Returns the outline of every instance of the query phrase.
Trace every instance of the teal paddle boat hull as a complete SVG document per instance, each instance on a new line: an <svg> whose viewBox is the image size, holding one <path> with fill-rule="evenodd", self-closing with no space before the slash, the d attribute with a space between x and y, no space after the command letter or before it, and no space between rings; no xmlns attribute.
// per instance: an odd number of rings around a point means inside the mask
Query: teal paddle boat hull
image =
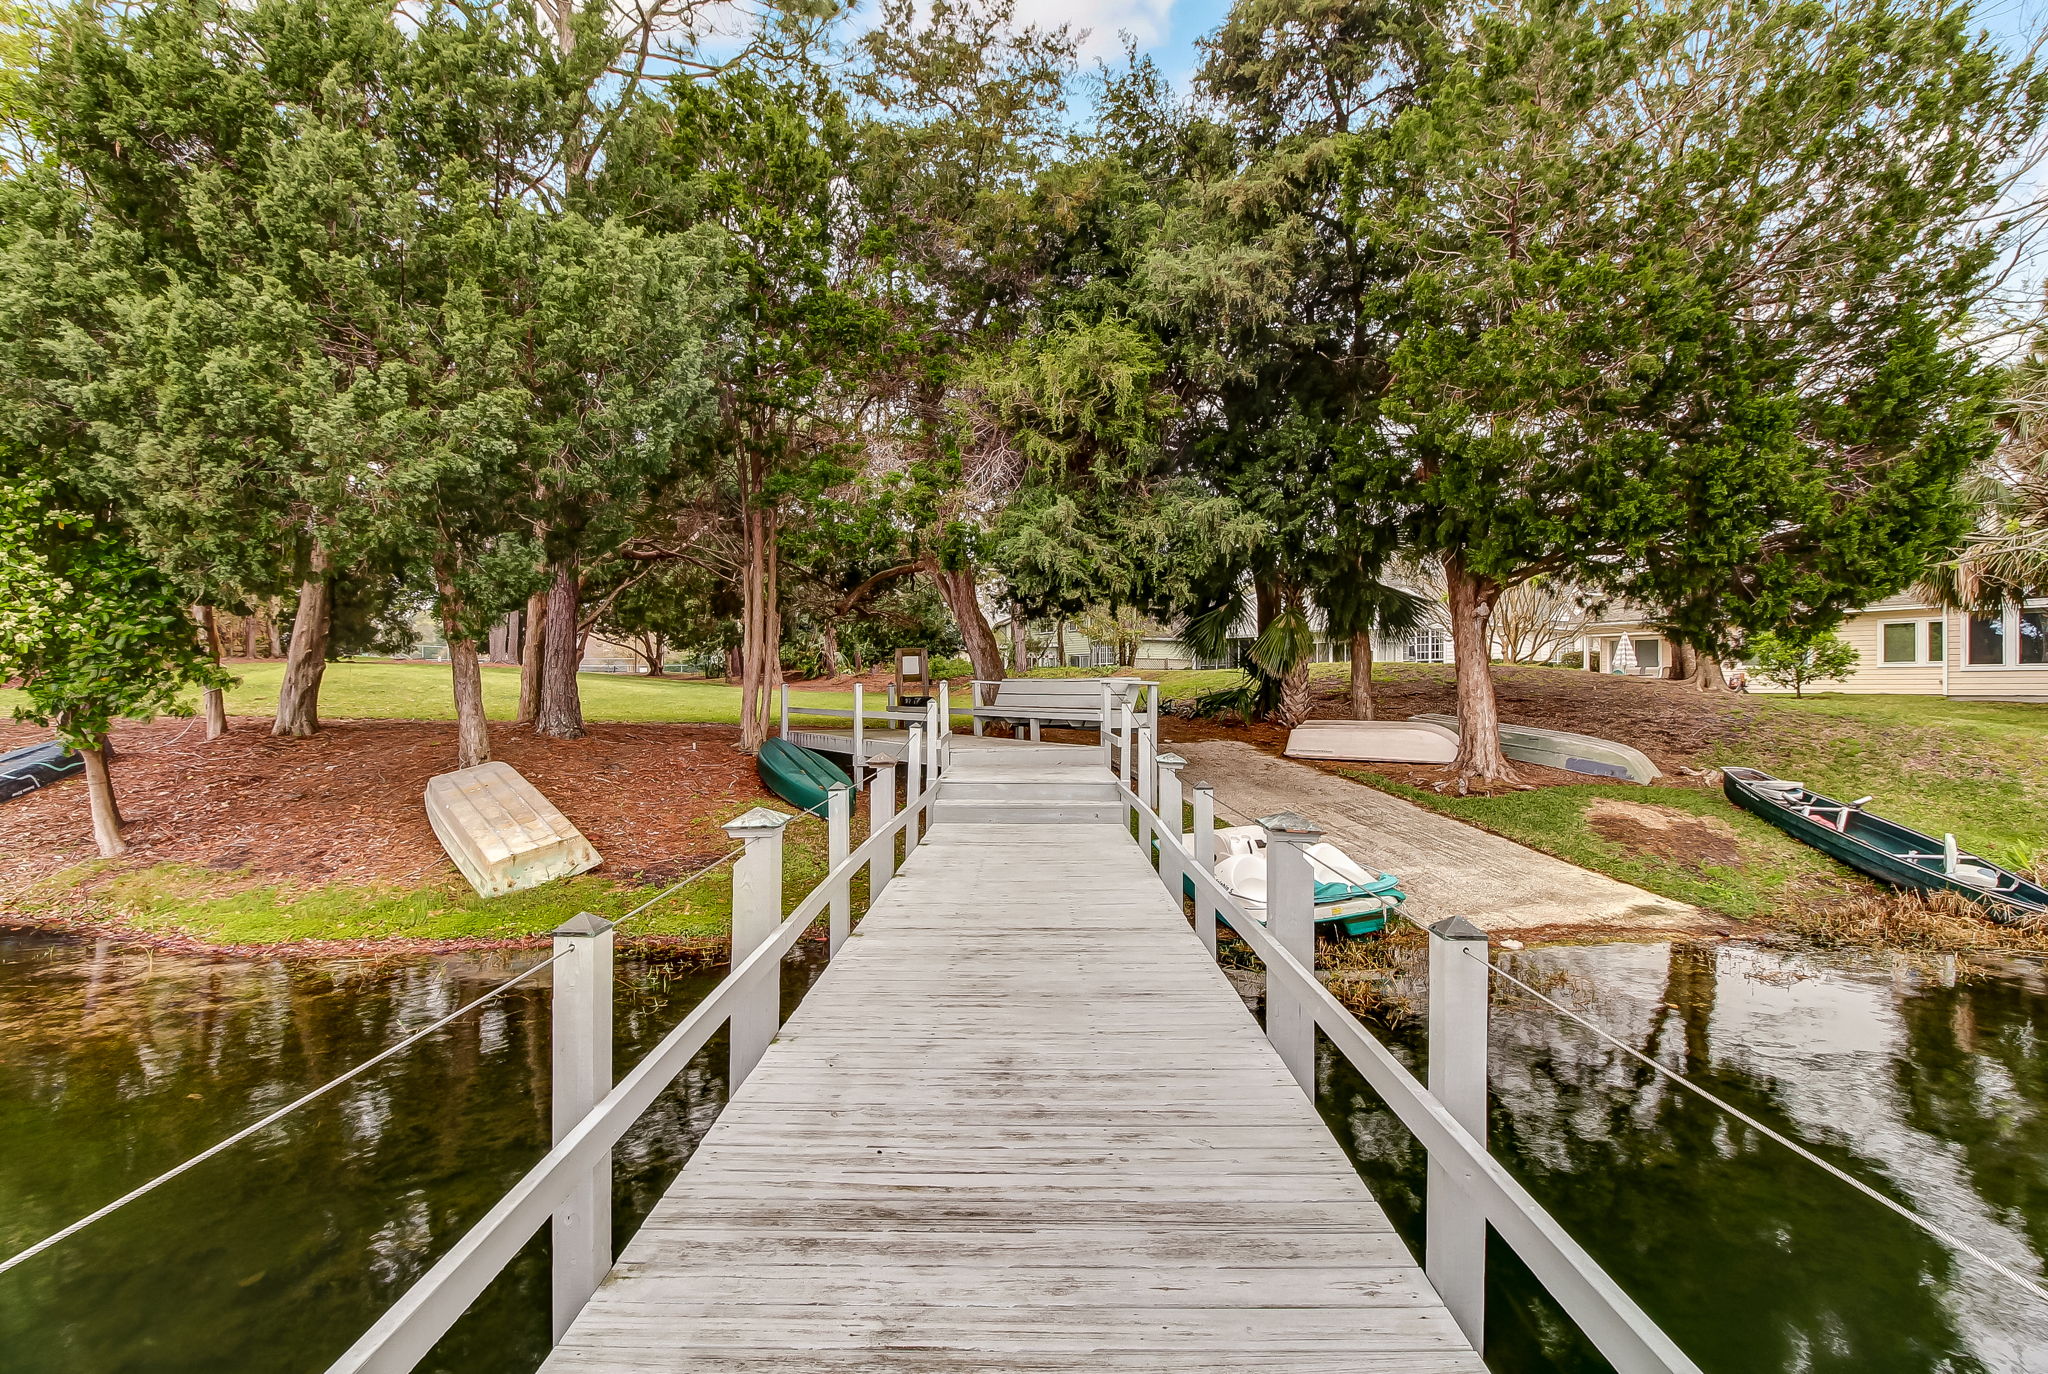
<svg viewBox="0 0 2048 1374"><path fill-rule="evenodd" d="M1843 803L1750 767L1727 767L1722 769L1724 795L1734 804L1857 871L1895 888L1953 892L1985 906L1991 919L2009 922L2048 914L2048 890L1976 855L1955 851L1951 839L1940 840L1864 811L1861 803Z"/></svg>
<svg viewBox="0 0 2048 1374"><path fill-rule="evenodd" d="M829 788L835 783L851 786L853 781L847 774L822 755L779 738L771 738L763 743L757 755L757 770L763 783L774 795L804 811L821 816L826 814Z"/></svg>

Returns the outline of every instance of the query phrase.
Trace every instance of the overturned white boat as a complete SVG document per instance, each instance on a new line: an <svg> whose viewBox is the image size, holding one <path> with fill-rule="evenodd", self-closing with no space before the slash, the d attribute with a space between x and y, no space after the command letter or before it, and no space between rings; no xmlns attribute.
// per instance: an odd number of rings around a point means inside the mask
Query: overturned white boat
<svg viewBox="0 0 2048 1374"><path fill-rule="evenodd" d="M573 824L527 780L507 764L495 761L430 778L423 797L432 829L453 862L481 897L494 897L587 871L599 865L601 856Z"/></svg>
<svg viewBox="0 0 2048 1374"><path fill-rule="evenodd" d="M1443 764L1455 760L1458 746L1458 732L1434 721L1412 719L1381 721L1339 720L1311 720L1291 731L1285 751L1288 757L1347 761Z"/></svg>
<svg viewBox="0 0 2048 1374"><path fill-rule="evenodd" d="M1655 764L1639 750L1625 744L1577 733L1504 723L1500 727L1501 750L1510 759L1592 776L1649 784L1662 776ZM1435 724L1456 732L1459 725L1457 716L1430 713L1411 717L1412 721Z"/></svg>
<svg viewBox="0 0 2048 1374"><path fill-rule="evenodd" d="M1315 883L1315 924L1320 932L1353 936L1376 933L1383 929L1387 918L1407 899L1394 875L1373 873L1327 842L1306 847ZM1235 899L1247 915L1263 924L1266 919L1267 865L1264 830L1259 825L1216 829L1214 877ZM1191 852L1193 835L1183 837ZM1192 897L1192 879L1184 884Z"/></svg>

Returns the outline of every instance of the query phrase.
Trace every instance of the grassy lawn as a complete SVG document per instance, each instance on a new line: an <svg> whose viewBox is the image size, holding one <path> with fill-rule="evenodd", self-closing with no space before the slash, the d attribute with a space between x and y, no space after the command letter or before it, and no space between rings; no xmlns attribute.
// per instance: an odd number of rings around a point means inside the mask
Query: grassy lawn
<svg viewBox="0 0 2048 1374"><path fill-rule="evenodd" d="M585 910L617 920L667 885L621 883L593 873L486 900L452 874L421 886L312 885L262 882L249 873L224 873L178 864L165 863L116 874L95 889L92 898L135 928L148 933L186 935L214 944L249 945L294 941L503 939L544 933ZM622 935L717 939L730 933L732 892L731 864L715 869L667 897L622 928ZM822 824L798 819L786 831L784 870L785 909L790 909L824 877L825 836ZM96 861L62 871L27 895L23 910L58 904L69 889L96 879L106 867ZM855 880L856 904L865 888L863 878Z"/></svg>
<svg viewBox="0 0 2048 1374"><path fill-rule="evenodd" d="M1872 795L1871 810L1935 835L1954 832L1961 844L2011 868L2040 870L2048 862L2048 705L1960 702L1928 697L1830 695L1801 700L1766 696L1749 722L1736 721L1691 761L1695 767L1745 763L1845 800ZM1856 892L1862 881L1846 869L1724 801L1717 784L1672 779L1670 785L1591 784L1461 798L1411 786L1356 765L1340 771L1409 800L1654 892L1741 918L1767 915L1793 898ZM1680 861L1617 843L1594 830L1588 810L1603 797L1699 816L1732 830L1741 862L1724 865Z"/></svg>
<svg viewBox="0 0 2048 1374"><path fill-rule="evenodd" d="M1684 787L1616 784L1544 788L1489 797L1447 797L1376 774L1366 767L1345 767L1338 771L1398 796L1652 892L1743 920L1771 913L1791 891L1823 892L1853 879L1823 854L1797 843L1760 820L1728 805L1719 793ZM1678 811L1731 827L1741 859L1737 864L1688 863L1631 848L1599 834L1589 821L1589 807L1602 798Z"/></svg>
<svg viewBox="0 0 2048 1374"><path fill-rule="evenodd" d="M1732 734L1701 755L1705 765L1748 763L1844 800L1873 795L1872 811L1937 836L1953 831L1963 845L2008 866L2026 868L2048 861L2048 705L1951 701L1936 697L1834 695L1801 700L1768 698L1769 708L1747 730Z"/></svg>
<svg viewBox="0 0 2048 1374"><path fill-rule="evenodd" d="M329 664L323 679L320 709L324 717L441 720L454 719L449 669L447 665L346 661ZM586 718L594 721L738 724L740 693L736 686L691 679L649 678L621 674L585 673L578 678ZM240 683L228 693L228 711L240 715L267 715L274 711L283 671L282 663L235 664ZM486 713L493 720L513 720L517 713L519 670L512 667L484 667L483 676ZM852 706L851 692L805 694L804 704Z"/></svg>

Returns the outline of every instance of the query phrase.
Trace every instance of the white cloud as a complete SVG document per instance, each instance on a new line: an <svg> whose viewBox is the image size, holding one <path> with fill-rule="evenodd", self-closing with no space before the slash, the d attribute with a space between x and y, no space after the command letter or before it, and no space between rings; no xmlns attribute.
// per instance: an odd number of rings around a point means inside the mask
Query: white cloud
<svg viewBox="0 0 2048 1374"><path fill-rule="evenodd" d="M1113 58L1122 50L1121 32L1128 32L1141 50L1153 47L1167 34L1169 15L1176 0L1020 0L1016 15L1017 23L1049 28L1065 24L1076 31L1087 30L1082 46L1083 59Z"/></svg>

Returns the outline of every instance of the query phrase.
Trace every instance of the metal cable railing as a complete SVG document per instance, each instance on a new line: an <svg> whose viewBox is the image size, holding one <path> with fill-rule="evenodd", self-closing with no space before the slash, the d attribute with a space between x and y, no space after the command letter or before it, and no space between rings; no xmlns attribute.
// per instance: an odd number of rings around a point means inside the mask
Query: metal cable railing
<svg viewBox="0 0 2048 1374"><path fill-rule="evenodd" d="M1468 950L1467 956L1485 965L1492 976L1510 984L1697 1097L1709 1103L1915 1225L1933 1237L2011 1281L2032 1296L2048 1302L2048 1289L1854 1176L1794 1140L1627 1043L1565 1005Z"/></svg>
<svg viewBox="0 0 2048 1374"><path fill-rule="evenodd" d="M221 1153L259 1133L522 984L564 957L560 951L531 965L453 1011L129 1191L119 1197L14 1254L0 1260L0 1275L8 1272ZM620 926L745 853L743 844L667 887L613 922Z"/></svg>

